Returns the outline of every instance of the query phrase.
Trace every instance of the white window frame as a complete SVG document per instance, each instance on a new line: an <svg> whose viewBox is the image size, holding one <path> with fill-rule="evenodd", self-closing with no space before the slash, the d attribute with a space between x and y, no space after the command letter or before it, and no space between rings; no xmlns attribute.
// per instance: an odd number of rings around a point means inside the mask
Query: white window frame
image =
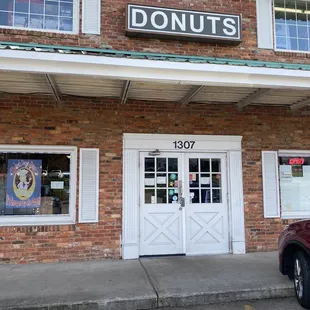
<svg viewBox="0 0 310 310"><path fill-rule="evenodd" d="M310 52L310 45L309 47L309 51L290 50L286 49L279 49L277 48L276 35L276 31L275 14L275 9L274 0L272 0L272 14L273 18L272 23L273 21L273 29L274 47L274 51L279 52L296 53L309 54ZM307 2L309 3L310 6L310 0L301 0Z"/></svg>
<svg viewBox="0 0 310 310"><path fill-rule="evenodd" d="M293 212L283 212L282 209L282 200L281 202L281 218L284 219L299 219L310 218L310 211L306 212L295 211ZM297 156L295 157L301 156L305 156L310 157L310 151L304 150L279 150L278 155L278 157L289 156ZM281 198L281 186L280 179L278 180L279 184L280 194L280 200ZM280 169L280 164L278 164L278 169Z"/></svg>
<svg viewBox="0 0 310 310"><path fill-rule="evenodd" d="M70 182L69 205L69 214L53 215L12 215L0 216L0 226L29 226L52 225L63 225L74 224L76 221L76 194L77 172L77 147L71 146L56 146L34 145L0 145L0 153L25 153L48 154L70 154Z"/></svg>
<svg viewBox="0 0 310 310"><path fill-rule="evenodd" d="M8 29L26 31L34 32L40 31L38 32L50 33L69 34L70 34L74 35L79 34L79 30L80 12L80 1L78 0L74 0L73 3L73 30L71 31L67 31L48 29L38 29L22 27L18 27L10 26L0 25L0 29Z"/></svg>

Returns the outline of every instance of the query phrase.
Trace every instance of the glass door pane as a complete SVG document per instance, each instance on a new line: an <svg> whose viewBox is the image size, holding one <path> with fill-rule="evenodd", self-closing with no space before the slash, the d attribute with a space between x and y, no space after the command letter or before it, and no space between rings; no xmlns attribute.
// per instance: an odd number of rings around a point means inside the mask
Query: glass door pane
<svg viewBox="0 0 310 310"><path fill-rule="evenodd" d="M222 203L222 180L221 163L221 159L215 158L189 158L189 187L190 203L194 204L205 203Z"/></svg>
<svg viewBox="0 0 310 310"><path fill-rule="evenodd" d="M179 179L178 162L178 158L168 157L146 157L144 160L144 165L145 169L144 174L144 181L145 203L148 204L169 204L178 203L178 193Z"/></svg>

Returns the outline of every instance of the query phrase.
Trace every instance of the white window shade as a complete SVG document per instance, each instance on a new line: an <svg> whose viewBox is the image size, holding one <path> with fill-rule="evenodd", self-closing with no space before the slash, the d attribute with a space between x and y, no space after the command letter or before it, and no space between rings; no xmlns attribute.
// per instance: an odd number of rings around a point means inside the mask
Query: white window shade
<svg viewBox="0 0 310 310"><path fill-rule="evenodd" d="M263 187L264 214L264 218L276 218L280 217L279 191L278 168L278 153L273 151L262 151L262 165Z"/></svg>
<svg viewBox="0 0 310 310"><path fill-rule="evenodd" d="M272 49L274 48L273 39L273 1L271 0L256 0L257 22L257 34L258 48L267 49Z"/></svg>
<svg viewBox="0 0 310 310"><path fill-rule="evenodd" d="M80 184L79 197L80 195L79 204L79 223L89 223L98 222L99 216L99 212L98 208L99 204L99 149L86 149L82 148L80 151Z"/></svg>
<svg viewBox="0 0 310 310"><path fill-rule="evenodd" d="M101 26L101 0L83 0L82 5L82 32L86 34L100 34Z"/></svg>

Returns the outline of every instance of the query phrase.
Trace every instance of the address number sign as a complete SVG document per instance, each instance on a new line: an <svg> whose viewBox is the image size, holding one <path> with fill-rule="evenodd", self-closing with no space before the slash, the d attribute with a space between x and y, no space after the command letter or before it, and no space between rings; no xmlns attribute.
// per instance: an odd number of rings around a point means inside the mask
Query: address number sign
<svg viewBox="0 0 310 310"><path fill-rule="evenodd" d="M196 142L194 141L174 141L173 143L175 147L175 149L193 149Z"/></svg>

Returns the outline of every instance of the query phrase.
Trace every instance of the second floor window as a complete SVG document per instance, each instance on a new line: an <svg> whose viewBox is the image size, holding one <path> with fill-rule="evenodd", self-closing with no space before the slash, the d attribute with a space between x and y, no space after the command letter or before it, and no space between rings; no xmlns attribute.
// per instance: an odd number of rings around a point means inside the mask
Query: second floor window
<svg viewBox="0 0 310 310"><path fill-rule="evenodd" d="M76 24L78 21L78 17L76 13L77 0L0 0L0 27L5 28L20 28L32 30L41 30L59 32L76 32Z"/></svg>
<svg viewBox="0 0 310 310"><path fill-rule="evenodd" d="M274 23L275 29L275 46L276 50L310 52L310 1L298 0L274 0L274 13L275 19Z"/></svg>

